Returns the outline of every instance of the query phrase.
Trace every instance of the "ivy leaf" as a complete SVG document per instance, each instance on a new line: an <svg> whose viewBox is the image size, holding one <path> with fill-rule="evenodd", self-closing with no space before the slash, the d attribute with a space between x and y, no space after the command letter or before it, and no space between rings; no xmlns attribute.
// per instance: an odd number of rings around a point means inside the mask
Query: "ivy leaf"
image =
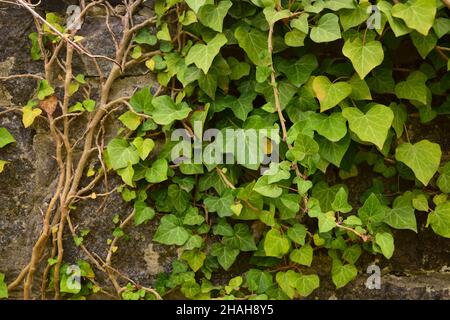
<svg viewBox="0 0 450 320"><path fill-rule="evenodd" d="M351 9L355 8L355 5L353 0L329 0L325 2L325 8L327 8L331 10L336 11L343 9Z"/></svg>
<svg viewBox="0 0 450 320"><path fill-rule="evenodd" d="M137 34L135 38L134 37L134 42L138 43L139 44L146 44L152 46L156 44L157 42L157 38L152 34L150 32L148 28L142 28Z"/></svg>
<svg viewBox="0 0 450 320"><path fill-rule="evenodd" d="M293 148L289 151L292 155L296 161L300 161L304 159L308 156L314 155L314 154L318 153L319 149L319 146L315 140L307 135L299 134L296 139Z"/></svg>
<svg viewBox="0 0 450 320"><path fill-rule="evenodd" d="M244 252L257 250L256 244L250 231L248 225L239 223L234 226L234 232L232 236L228 237L224 237L223 242L224 244L237 249Z"/></svg>
<svg viewBox="0 0 450 320"><path fill-rule="evenodd" d="M137 129L141 122L141 120L140 116L130 111L127 111L120 116L119 119L127 128L133 131Z"/></svg>
<svg viewBox="0 0 450 320"><path fill-rule="evenodd" d="M330 211L326 213L320 213L317 218L318 218L318 222L319 230L320 233L325 233L332 230L336 225L336 220L335 215L333 211Z"/></svg>
<svg viewBox="0 0 450 320"><path fill-rule="evenodd" d="M398 196L394 201L392 209L387 209L386 215L383 221L392 227L398 229L408 229L413 231L417 233L417 224L414 209L412 205L412 197L407 195Z"/></svg>
<svg viewBox="0 0 450 320"><path fill-rule="evenodd" d="M153 163L151 167L146 170L145 177L146 181L150 183L159 183L163 181L167 180L168 165L167 160L163 159L159 159L154 162Z"/></svg>
<svg viewBox="0 0 450 320"><path fill-rule="evenodd" d="M154 122L160 125L168 125L177 120L181 120L186 118L192 110L184 103L176 105L170 97L166 95L162 95L154 98L152 102L154 109L151 114Z"/></svg>
<svg viewBox="0 0 450 320"><path fill-rule="evenodd" d="M336 142L342 139L346 135L347 131L346 119L343 117L341 112L334 112L328 116L324 114L314 114L314 124L315 122L314 128L318 133L326 138L331 141Z"/></svg>
<svg viewBox="0 0 450 320"><path fill-rule="evenodd" d="M296 289L295 287L299 278L300 274L292 270L289 270L285 272L277 272L276 277L276 281L285 294L290 298L294 298Z"/></svg>
<svg viewBox="0 0 450 320"><path fill-rule="evenodd" d="M264 249L266 256L275 257L281 257L285 255L289 251L290 247L290 241L278 230L273 228L268 231L265 237L264 242Z"/></svg>
<svg viewBox="0 0 450 320"><path fill-rule="evenodd" d="M130 100L130 104L136 112L140 113L151 114L152 110L153 110L152 99L152 95L149 87L144 87L134 93Z"/></svg>
<svg viewBox="0 0 450 320"><path fill-rule="evenodd" d="M214 2L210 0L186 0L186 2L191 9L196 13L197 13L200 8L201 7L206 4L210 4Z"/></svg>
<svg viewBox="0 0 450 320"><path fill-rule="evenodd" d="M5 278L4 274L2 273L0 273L0 299L4 299L8 298L8 290L7 285L4 280Z"/></svg>
<svg viewBox="0 0 450 320"><path fill-rule="evenodd" d="M158 228L153 238L154 241L164 244L169 245L176 245L180 246L184 244L188 240L190 233L183 227L182 222L178 217L172 214L170 214L162 217Z"/></svg>
<svg viewBox="0 0 450 320"><path fill-rule="evenodd" d="M427 59L426 58L430 52L434 49L437 43L438 39L435 34L431 31L427 36L425 36L415 31L413 31L410 35L414 45L423 59Z"/></svg>
<svg viewBox="0 0 450 320"><path fill-rule="evenodd" d="M316 26L311 29L310 37L314 42L319 43L326 42L330 42L341 38L341 35L338 16L332 13L328 13L321 16Z"/></svg>
<svg viewBox="0 0 450 320"><path fill-rule="evenodd" d="M309 14L305 13L302 13L298 18L291 20L290 25L291 27L296 29L306 34L308 33L309 29L308 20Z"/></svg>
<svg viewBox="0 0 450 320"><path fill-rule="evenodd" d="M155 213L154 209L146 205L145 201L142 200L140 201L136 201L134 204L135 213L134 216L134 222L136 226L146 222L153 219L155 215Z"/></svg>
<svg viewBox="0 0 450 320"><path fill-rule="evenodd" d="M154 141L153 140L148 138L144 139L141 137L136 137L133 141L132 143L135 147L138 153L141 160L145 160L153 149L155 145Z"/></svg>
<svg viewBox="0 0 450 320"><path fill-rule="evenodd" d="M351 264L341 265L343 264L337 261L333 261L332 270L332 280L336 287L338 289L345 286L346 285L357 276L357 270L355 266Z"/></svg>
<svg viewBox="0 0 450 320"><path fill-rule="evenodd" d="M389 23L390 26L396 37L400 37L404 35L410 33L411 29L407 27L403 20L394 18L392 15L392 4L386 1L380 1L376 4L379 9L384 15Z"/></svg>
<svg viewBox="0 0 450 320"><path fill-rule="evenodd" d="M382 222L385 216L385 209L380 202L377 196L373 192L366 200L363 205L358 211L358 215L365 224L378 223Z"/></svg>
<svg viewBox="0 0 450 320"><path fill-rule="evenodd" d="M194 272L198 271L203 265L206 258L206 254L204 252L197 250L191 250L189 251L184 251L181 256L181 259L187 261L189 265Z"/></svg>
<svg viewBox="0 0 450 320"><path fill-rule="evenodd" d="M139 163L139 156L137 151L135 147L130 145L125 139L121 138L115 138L109 142L107 148L108 158L110 163L114 170L116 170L127 167L129 163L132 165Z"/></svg>
<svg viewBox="0 0 450 320"><path fill-rule="evenodd" d="M220 243L214 243L211 248L211 254L212 256L216 256L220 265L222 266L224 270L228 270L232 265L236 259L239 253L239 250L222 244Z"/></svg>
<svg viewBox="0 0 450 320"><path fill-rule="evenodd" d="M134 187L133 178L134 174L134 170L131 163L128 163L128 166L117 170L118 175L120 175L123 181L128 185L132 187Z"/></svg>
<svg viewBox="0 0 450 320"><path fill-rule="evenodd" d="M366 2L361 2L355 9L351 10L342 10L339 14L340 22L342 26L344 31L354 27L358 26L363 23L368 19L370 15L370 11L369 9L370 3Z"/></svg>
<svg viewBox="0 0 450 320"><path fill-rule="evenodd" d="M437 185L442 192L445 193L450 193L450 162L447 162L442 169L442 170L438 179L437 180ZM1 142L0 144L1 146Z"/></svg>
<svg viewBox="0 0 450 320"><path fill-rule="evenodd" d="M291 47L299 47L304 46L304 38L305 40L307 34L304 33L295 29L291 31L290 31L285 34L284 40L286 44L287 45Z"/></svg>
<svg viewBox="0 0 450 320"><path fill-rule="evenodd" d="M394 129L396 133L397 138L401 137L403 133L404 129L404 125L407 119L407 112L406 107L402 104L391 103L389 107L390 107L393 112L394 116L393 123L392 121L392 126Z"/></svg>
<svg viewBox="0 0 450 320"><path fill-rule="evenodd" d="M260 66L266 66L270 64L271 60L269 56L267 42L267 34L257 29L253 28L248 29L241 26L236 29L234 35L240 47L245 51L249 58L255 65Z"/></svg>
<svg viewBox="0 0 450 320"><path fill-rule="evenodd" d="M268 288L272 286L273 282L272 275L268 272L263 271L258 269L251 269L247 272L246 276L247 286L249 290L257 293L258 294L265 293Z"/></svg>
<svg viewBox="0 0 450 320"><path fill-rule="evenodd" d="M316 141L318 142L319 146L319 153L322 158L340 168L340 164L351 143L350 135L348 133L345 137L337 142L333 142L320 136L316 137Z"/></svg>
<svg viewBox="0 0 450 320"><path fill-rule="evenodd" d="M221 217L232 216L233 214L233 210L232 212L231 207L234 203L234 196L229 192L219 198L213 196L209 196L205 198L204 203L210 212L217 212L220 218Z"/></svg>
<svg viewBox="0 0 450 320"><path fill-rule="evenodd" d="M334 107L335 106L351 94L352 88L350 84L343 82L331 83L327 77L323 76L316 76L313 81L312 86L316 96L320 103L320 111L323 112Z"/></svg>
<svg viewBox="0 0 450 320"><path fill-rule="evenodd" d="M345 190L342 186L337 193L333 202L332 205L333 210L337 212L338 211L343 213L347 213L351 211L352 210L352 206L348 203L348 194L346 190Z"/></svg>
<svg viewBox="0 0 450 320"><path fill-rule="evenodd" d="M313 251L312 247L308 244L306 244L299 249L295 249L291 252L289 257L291 261L292 261L301 265L307 266L311 266L311 265L313 258Z"/></svg>
<svg viewBox="0 0 450 320"><path fill-rule="evenodd" d="M450 202L444 202L437 205L434 211L428 215L428 220L427 224L431 225L434 232L439 235L450 239Z"/></svg>
<svg viewBox="0 0 450 320"><path fill-rule="evenodd" d="M297 280L295 286L300 296L305 297L309 296L310 294L320 286L320 280L318 276L318 275L313 274L315 275L300 275Z"/></svg>
<svg viewBox="0 0 450 320"><path fill-rule="evenodd" d="M16 141L6 128L0 128L0 148L2 148L11 143L17 142Z"/></svg>
<svg viewBox="0 0 450 320"><path fill-rule="evenodd" d="M392 11L392 16L399 18L405 21L406 25L411 28L416 30L422 34L427 35L434 22L436 11L436 1L424 0L410 0L406 3L399 3L393 6Z"/></svg>
<svg viewBox="0 0 450 320"><path fill-rule="evenodd" d="M25 128L29 127L33 124L35 119L42 113L42 109L36 108L32 109L35 104L36 103L30 103L30 101L27 105L22 108L22 114L23 112L22 118L22 122Z"/></svg>
<svg viewBox="0 0 450 320"><path fill-rule="evenodd" d="M395 93L397 97L401 99L415 100L425 105L427 104L427 96L428 92L426 84L427 77L423 72L417 71L412 73L412 74L408 76L407 80L399 83L395 87Z"/></svg>
<svg viewBox="0 0 450 320"><path fill-rule="evenodd" d="M301 224L297 223L294 224L294 225L287 230L287 235L290 239L296 243L301 245L305 245L305 239L307 234L307 230L305 226Z"/></svg>
<svg viewBox="0 0 450 320"><path fill-rule="evenodd" d="M280 196L282 193L282 189L275 184L269 184L268 179L269 181L269 176L261 176L257 181L253 188L253 190L264 196L272 198L276 198Z"/></svg>
<svg viewBox="0 0 450 320"><path fill-rule="evenodd" d="M348 120L350 129L363 141L370 142L376 145L381 150L387 137L389 129L393 121L394 115L391 109L383 105L378 104L371 107L367 113L365 114L355 107L345 108L342 113L344 117Z"/></svg>
<svg viewBox="0 0 450 320"><path fill-rule="evenodd" d="M278 11L276 10L272 7L266 7L263 11L263 13L269 25L273 25L274 23L278 21L286 18L290 16L291 15L290 11L286 9Z"/></svg>
<svg viewBox="0 0 450 320"><path fill-rule="evenodd" d="M388 259L392 257L394 250L394 241L393 237L390 233L386 232L380 232L382 233L377 233L375 236L375 240L376 244L380 246L383 255Z"/></svg>
<svg viewBox="0 0 450 320"><path fill-rule="evenodd" d="M187 66L193 63L199 68L202 69L206 75L211 66L214 59L219 52L221 47L227 42L227 38L223 33L218 34L211 40L206 44L196 44L190 49L185 61Z"/></svg>
<svg viewBox="0 0 450 320"><path fill-rule="evenodd" d="M402 162L412 169L417 179L426 186L437 171L439 167L442 152L440 146L427 140L423 140L414 144L404 143L398 146L396 150L395 157L397 160Z"/></svg>
<svg viewBox="0 0 450 320"><path fill-rule="evenodd" d="M381 42L373 40L373 41L366 40L365 44L359 36L352 40L348 39L344 45L342 51L345 56L350 59L356 71L362 80L373 69L382 63L384 59L384 52L382 47Z"/></svg>
<svg viewBox="0 0 450 320"><path fill-rule="evenodd" d="M41 80L38 85L38 93L37 95L39 100L44 100L46 97L51 95L54 94L54 90L52 86L49 84L47 80Z"/></svg>
<svg viewBox="0 0 450 320"><path fill-rule="evenodd" d="M299 59L294 61L279 59L275 61L275 65L276 69L280 71L286 75L288 79L294 86L299 87L307 82L313 71L318 68L318 63L317 59L314 55L310 54L306 54Z"/></svg>
<svg viewBox="0 0 450 320"><path fill-rule="evenodd" d="M220 1L217 6L212 4L208 4L201 6L197 13L197 16L200 22L204 25L218 32L222 32L223 25L223 21L229 9L232 5L231 1L226 0L224 1ZM207 73L207 71L204 72Z"/></svg>

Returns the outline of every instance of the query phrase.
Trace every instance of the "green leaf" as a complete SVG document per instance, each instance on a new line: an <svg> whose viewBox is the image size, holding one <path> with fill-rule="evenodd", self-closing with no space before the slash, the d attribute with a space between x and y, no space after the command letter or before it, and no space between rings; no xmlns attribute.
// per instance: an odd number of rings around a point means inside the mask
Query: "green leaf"
<svg viewBox="0 0 450 320"><path fill-rule="evenodd" d="M437 43L438 39L432 31L426 36L423 35L415 31L413 31L410 35L414 45L417 49L422 58L425 60L428 55L435 47Z"/></svg>
<svg viewBox="0 0 450 320"><path fill-rule="evenodd" d="M154 210L145 203L145 201L136 201L134 205L135 212L134 217L134 222L136 226L146 222L153 219L155 215L156 214Z"/></svg>
<svg viewBox="0 0 450 320"><path fill-rule="evenodd" d="M300 296L305 297L309 296L310 294L320 286L320 281L319 276L314 274L315 275L300 275L297 280L295 286Z"/></svg>
<svg viewBox="0 0 450 320"><path fill-rule="evenodd" d="M447 162L442 169L439 177L437 180L437 185L442 192L445 193L450 193L450 162Z"/></svg>
<svg viewBox="0 0 450 320"><path fill-rule="evenodd" d="M324 114L314 114L314 128L318 133L326 138L331 141L336 142L340 140L345 136L347 132L346 119L343 117L341 112L334 112L328 116Z"/></svg>
<svg viewBox="0 0 450 320"><path fill-rule="evenodd" d="M37 95L39 100L44 100L46 97L51 95L54 94L54 90L52 86L49 84L47 80L41 80L38 85L38 93Z"/></svg>
<svg viewBox="0 0 450 320"><path fill-rule="evenodd" d="M395 157L397 160L402 162L412 169L417 179L426 186L437 171L439 167L442 152L440 146L427 140L423 140L414 144L404 143L398 146L396 150Z"/></svg>
<svg viewBox="0 0 450 320"><path fill-rule="evenodd" d="M31 126L36 118L42 113L42 110L38 108L33 108L34 103L29 103L21 109L23 114L22 117L22 122L25 128L27 128Z"/></svg>
<svg viewBox="0 0 450 320"><path fill-rule="evenodd" d="M308 33L309 29L308 20L309 14L305 13L302 13L298 18L291 20L290 25L291 27L296 29L306 34Z"/></svg>
<svg viewBox="0 0 450 320"><path fill-rule="evenodd" d="M437 205L434 212L430 213L428 217L428 223L432 228L435 233L443 237L450 238L450 202L444 202Z"/></svg>
<svg viewBox="0 0 450 320"><path fill-rule="evenodd" d="M404 35L409 33L411 30L406 25L403 20L395 18L392 15L392 6L389 2L385 1L380 1L376 4L379 9L384 15L389 23L390 26L396 37L400 37Z"/></svg>
<svg viewBox="0 0 450 320"><path fill-rule="evenodd" d="M221 217L232 216L233 214L233 210L232 212L231 207L234 203L234 196L230 193L226 193L225 195L220 197L220 198L212 196L208 196L204 201L205 206L208 208L208 211L213 212L217 212L220 218Z"/></svg>
<svg viewBox="0 0 450 320"><path fill-rule="evenodd" d="M184 251L182 255L181 254L181 259L187 261L189 265L194 272L198 271L203 265L206 258L206 256L204 252L197 250L192 250L188 251Z"/></svg>
<svg viewBox="0 0 450 320"><path fill-rule="evenodd" d="M427 212L429 209L427 197L424 194L420 193L416 195L415 195L412 200L412 204L414 208L415 209L419 211L423 211Z"/></svg>
<svg viewBox="0 0 450 320"><path fill-rule="evenodd" d="M162 95L154 98L152 102L154 109L151 114L154 122L160 125L168 125L177 120L181 120L186 118L192 110L184 103L176 105L170 97L166 95Z"/></svg>
<svg viewBox="0 0 450 320"><path fill-rule="evenodd" d="M315 138L318 143L319 145L319 153L322 158L338 167L339 167L342 160L350 145L351 140L349 134L344 137L344 138L337 142L333 142L320 136Z"/></svg>
<svg viewBox="0 0 450 320"><path fill-rule="evenodd" d="M376 244L379 245L384 256L388 259L392 257L394 250L394 241L393 237L390 233L386 232L376 233L375 240Z"/></svg>
<svg viewBox="0 0 450 320"><path fill-rule="evenodd" d="M120 116L119 119L127 128L133 131L137 129L141 122L141 120L140 116L135 113L134 113L131 111L127 111Z"/></svg>
<svg viewBox="0 0 450 320"><path fill-rule="evenodd" d="M285 272L277 272L276 277L276 281L285 294L290 298L294 298L296 289L297 282L299 278L300 274L299 274L292 270L289 270Z"/></svg>
<svg viewBox="0 0 450 320"><path fill-rule="evenodd" d="M189 236L189 232L183 227L182 222L179 218L174 215L170 214L168 215L164 215L161 219L160 224L153 238L154 241L164 244L169 245L177 245L181 246L188 240Z"/></svg>
<svg viewBox="0 0 450 320"><path fill-rule="evenodd" d="M299 47L304 46L304 39L306 38L307 34L302 32L295 29L291 31L290 31L285 34L284 40L286 44L287 45L291 47Z"/></svg>
<svg viewBox="0 0 450 320"><path fill-rule="evenodd" d="M363 23L369 18L371 9L369 9L370 3L368 2L361 2L355 9L351 10L344 10L340 11L339 15L340 21L344 31L354 27L358 26Z"/></svg>
<svg viewBox="0 0 450 320"><path fill-rule="evenodd" d="M253 190L264 196L272 198L276 198L280 196L282 193L282 189L275 184L269 184L268 179L269 181L269 176L261 176L257 181L253 188Z"/></svg>
<svg viewBox="0 0 450 320"><path fill-rule="evenodd" d="M5 278L4 274L2 273L0 273L0 299L4 299L8 298L8 290L7 285L4 280Z"/></svg>
<svg viewBox="0 0 450 320"><path fill-rule="evenodd" d="M142 28L137 34L135 38L134 37L134 42L138 43L139 44L146 44L152 46L156 44L157 43L157 39L155 35L151 34L149 29L147 28Z"/></svg>
<svg viewBox="0 0 450 320"><path fill-rule="evenodd" d="M118 175L120 175L123 181L128 185L132 187L134 187L133 178L134 174L134 170L131 163L129 162L127 167L123 168L117 170Z"/></svg>
<svg viewBox="0 0 450 320"><path fill-rule="evenodd" d="M331 13L327 13L320 17L319 21L316 26L311 29L310 37L314 42L319 43L326 42L330 42L341 38L341 35L339 23L339 19L337 15Z"/></svg>
<svg viewBox="0 0 450 320"><path fill-rule="evenodd" d="M267 256L276 257L280 257L284 256L288 252L290 248L290 244L288 239L278 230L273 228L268 231L265 237L264 242L264 250Z"/></svg>
<svg viewBox="0 0 450 320"><path fill-rule="evenodd" d="M338 192L337 192L334 200L332 204L332 207L334 211L338 211L343 213L347 213L351 211L352 210L352 206L348 203L348 194L346 190L342 187L341 187Z"/></svg>
<svg viewBox="0 0 450 320"><path fill-rule="evenodd" d="M232 265L236 259L239 253L239 250L230 247L219 243L214 243L212 246L211 251L211 255L217 257L219 264L222 266L224 270L228 270Z"/></svg>
<svg viewBox="0 0 450 320"><path fill-rule="evenodd" d="M332 280L336 287L338 289L345 286L346 285L357 276L357 270L355 266L351 264L342 265L340 262L333 262L332 271Z"/></svg>
<svg viewBox="0 0 450 320"><path fill-rule="evenodd" d="M310 54L305 54L301 58L294 61L279 59L275 61L275 68L285 74L290 82L297 87L299 87L307 82L313 71L318 68L318 63L317 59L314 55Z"/></svg>
<svg viewBox="0 0 450 320"><path fill-rule="evenodd" d="M305 245L305 239L307 234L307 230L305 226L301 224L297 223L294 224L294 225L287 230L287 235L289 239L290 239L294 242L301 245Z"/></svg>
<svg viewBox="0 0 450 320"><path fill-rule="evenodd" d="M387 137L389 129L391 126L394 116L392 110L384 105L376 104L370 108L368 112L365 114L355 107L345 108L342 113L344 117L348 120L350 129L363 141L370 142L376 145L381 150Z"/></svg>
<svg viewBox="0 0 450 320"><path fill-rule="evenodd" d="M321 233L325 233L331 230L335 227L336 227L336 221L335 214L333 211L329 211L326 213L320 213L317 218L318 218L319 222L318 221L319 231Z"/></svg>
<svg viewBox="0 0 450 320"><path fill-rule="evenodd" d="M356 244L348 248L343 252L342 257L343 259L351 264L353 264L357 262L362 253L362 249L361 249L360 245Z"/></svg>
<svg viewBox="0 0 450 320"><path fill-rule="evenodd" d="M17 142L16 141L6 128L0 128L0 148L2 148L11 143Z"/></svg>
<svg viewBox="0 0 450 320"><path fill-rule="evenodd" d="M151 113L153 109L152 100L152 95L149 87L144 87L134 93L130 100L130 103L133 108L136 112L142 113L149 114Z"/></svg>
<svg viewBox="0 0 450 320"><path fill-rule="evenodd" d="M186 2L191 9L196 13L197 13L200 8L201 7L206 4L210 4L214 2L211 0L186 0Z"/></svg>
<svg viewBox="0 0 450 320"><path fill-rule="evenodd" d="M385 222L392 227L398 229L408 229L417 232L417 224L414 209L412 205L412 197L409 195L404 195L397 197L394 201L392 209L387 209L386 215L384 219Z"/></svg>
<svg viewBox="0 0 450 320"><path fill-rule="evenodd" d="M266 292L267 289L272 286L273 282L272 275L268 272L256 269L251 269L247 272L246 276L247 286L250 291L255 292L259 294Z"/></svg>
<svg viewBox="0 0 450 320"><path fill-rule="evenodd" d="M256 65L262 66L266 66L270 64L271 60L269 56L268 49L267 40L268 36L263 32L257 29L253 28L248 29L243 27L238 27L235 31L234 35L239 45L246 53L251 61Z"/></svg>
<svg viewBox="0 0 450 320"><path fill-rule="evenodd" d="M159 159L154 162L153 163L151 167L146 170L145 177L146 181L150 183L159 183L163 181L167 180L168 165L167 160L163 159Z"/></svg>
<svg viewBox="0 0 450 320"><path fill-rule="evenodd" d="M257 248L254 240L249 228L246 224L236 224L234 227L234 232L233 236L228 237L224 237L223 242L224 244L237 249L244 252L257 250Z"/></svg>
<svg viewBox="0 0 450 320"><path fill-rule="evenodd" d="M325 8L332 9L330 10L337 11L343 9L351 9L355 8L355 5L353 0L329 0L325 2Z"/></svg>
<svg viewBox="0 0 450 320"><path fill-rule="evenodd" d="M312 85L315 94L320 103L320 111L323 112L334 107L335 106L351 94L352 88L350 84L343 82L331 83L327 77L323 76L318 76L314 78Z"/></svg>
<svg viewBox="0 0 450 320"><path fill-rule="evenodd" d="M311 266L311 265L313 258L313 251L312 247L308 244L306 244L299 249L295 249L291 252L289 257L291 261L292 261L301 265L307 266Z"/></svg>
<svg viewBox="0 0 450 320"><path fill-rule="evenodd" d="M218 32L222 32L223 25L223 21L229 9L232 5L231 1L226 0L224 1L220 1L217 6L212 4L207 4L201 7L200 8L197 13L197 17L202 24Z"/></svg>
<svg viewBox="0 0 450 320"><path fill-rule="evenodd" d="M130 162L132 166L133 165L139 163L139 156L138 152L135 147L130 145L125 139L121 138L115 138L108 143L107 150L108 158L110 163L114 170L116 170L127 167Z"/></svg>
<svg viewBox="0 0 450 320"><path fill-rule="evenodd" d="M408 0L408 3L399 3L393 6L392 11L392 16L397 17L405 21L406 25L411 28L416 30L422 34L427 35L434 22L436 11L436 1L431 0Z"/></svg>
<svg viewBox="0 0 450 320"><path fill-rule="evenodd" d="M314 155L314 154L318 153L319 149L319 146L315 140L307 135L299 134L296 139L293 148L289 151L292 155L296 161L300 161L304 159L308 156Z"/></svg>
<svg viewBox="0 0 450 320"><path fill-rule="evenodd" d="M221 47L228 41L224 34L218 34L206 44L197 44L192 47L186 57L186 65L189 65L193 63L199 68L202 69L206 75L211 66L214 59L219 52Z"/></svg>
<svg viewBox="0 0 450 320"><path fill-rule="evenodd" d="M404 130L404 126L406 122L407 118L407 112L406 107L402 104L391 103L389 107L390 107L393 112L394 116L393 123L392 121L392 126L394 129L398 138L402 136Z"/></svg>
<svg viewBox="0 0 450 320"><path fill-rule="evenodd" d="M136 137L133 141L132 143L135 147L138 153L141 160L145 160L153 149L155 145L154 141L153 140L148 138L144 139L141 137Z"/></svg>
<svg viewBox="0 0 450 320"><path fill-rule="evenodd" d="M266 7L263 11L265 17L269 25L273 25L274 23L278 21L286 18L290 16L291 14L291 12L290 11L286 9L278 11L271 7Z"/></svg>
<svg viewBox="0 0 450 320"><path fill-rule="evenodd" d="M358 211L358 215L365 224L378 223L382 222L385 216L385 209L380 202L377 196L373 192L366 200L363 205Z"/></svg>
<svg viewBox="0 0 450 320"><path fill-rule="evenodd" d="M351 99L358 100L372 100L372 96L370 90L370 89L367 84L363 79L360 79L359 75L356 74L355 73L349 81L349 83L352 87L352 92L350 96Z"/></svg>
<svg viewBox="0 0 450 320"><path fill-rule="evenodd" d="M352 40L348 39L344 45L342 51L345 56L350 59L356 71L362 80L373 69L382 63L384 59L384 52L382 47L381 42L373 40L373 41L366 40L364 44L363 40L359 37L357 37Z"/></svg>
<svg viewBox="0 0 450 320"><path fill-rule="evenodd" d="M397 97L401 99L415 100L425 105L427 104L427 100L428 90L426 85L427 77L425 74L417 70L408 76L407 80L399 83L395 87L395 93Z"/></svg>

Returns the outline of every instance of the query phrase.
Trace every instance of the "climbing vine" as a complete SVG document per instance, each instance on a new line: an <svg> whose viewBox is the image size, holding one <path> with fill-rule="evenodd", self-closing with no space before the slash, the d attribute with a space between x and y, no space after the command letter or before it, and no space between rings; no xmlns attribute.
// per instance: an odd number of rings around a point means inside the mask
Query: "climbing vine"
<svg viewBox="0 0 450 320"><path fill-rule="evenodd" d="M37 79L36 95L21 110L24 127L32 126L37 118L46 122L55 143L55 156L60 173L55 193L44 213L43 230L34 247L28 264L8 286L0 273L0 298L23 283L23 297L29 299L35 272L49 246L50 253L42 282L42 297L52 290L56 298L80 298L99 291L125 299L160 299L177 289L188 299L289 299L306 297L320 287L321 279L312 266L318 257L327 256L331 263L329 275L337 289L349 284L363 267L357 263L362 254L393 257L396 228L422 233L428 227L439 236L450 238L450 163L441 142L410 135L411 126L449 120L450 18L446 0L373 1L363 0L253 0L249 1L211 0L155 0L154 15L138 22L134 16L144 1L125 1L122 15L106 1L81 2L76 24L50 11L42 17L30 2L15 1L35 19L36 32L30 34L31 59L44 62L44 75L16 75ZM143 287L113 267L111 260L130 227L157 224L152 240L156 244L177 247L178 259L174 259L169 272L159 274L152 288ZM116 215L111 223L115 228L104 258L92 254L82 241L96 230L75 230L71 217L79 202L106 196L118 191L133 209L127 214ZM249 164L232 156L232 161L191 161L197 147L204 150L221 142L203 139L203 132L213 128L225 134L227 130L265 130L263 156ZM116 46L115 57L96 56L83 47L83 37L76 35L85 17L95 7L102 7L108 24L109 15L121 16L124 30L119 37L109 29ZM158 81L135 91L132 95L110 99L111 86L127 69L143 65ZM67 227L76 244L89 259L77 261L83 285L75 289L66 287L69 264L64 263L62 238ZM82 74L72 74L73 54L91 58L99 73L100 85L96 87ZM353 194L348 180L367 179L366 169L371 167L372 187L362 194ZM116 137L106 141L104 121L109 117L121 122ZM94 269L107 274L116 293L109 293L96 282ZM0 148L14 148L14 137L4 128L0 128ZM72 120L81 119L87 124L81 137L71 134ZM124 183L115 188L108 183L108 174L115 172ZM110 64L110 71L105 75L98 64L99 59ZM173 136L181 130L186 137L182 146ZM246 139L236 148L251 150L251 143ZM211 157L223 160L227 152L217 152ZM103 182L105 192L95 193L94 188ZM0 172L10 164L0 159ZM426 217L425 227L418 223L418 216ZM229 273L226 283L218 274Z"/></svg>

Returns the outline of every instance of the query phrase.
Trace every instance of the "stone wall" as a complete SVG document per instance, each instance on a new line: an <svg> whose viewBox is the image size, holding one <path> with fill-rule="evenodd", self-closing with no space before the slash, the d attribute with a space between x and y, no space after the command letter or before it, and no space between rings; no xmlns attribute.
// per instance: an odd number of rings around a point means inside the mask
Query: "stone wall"
<svg viewBox="0 0 450 320"><path fill-rule="evenodd" d="M11 161L0 175L0 272L6 273L6 282L11 282L30 259L32 247L42 227L43 213L56 185L56 164L53 157L54 146L45 121L36 121L32 128L23 129L20 112L9 112L0 116L0 127L6 127L18 142L0 150L0 159ZM322 276L322 285L314 297L326 299L450 299L450 240L438 237L423 227L425 221L421 221L422 228L418 234L407 231L397 232L395 255L389 262L366 255L360 263L361 271L374 262L381 266L383 275L380 290L367 290L364 284L369 275L363 273L347 287L336 291L329 278L330 266L327 257L316 259L313 266ZM140 284L151 286L156 273L169 270L171 261L176 255L176 249L154 244L151 239L156 226L126 227L129 240L121 240L119 248L113 259L113 266ZM30 42L27 37L33 30L33 22L29 13L20 8L8 6L0 11L0 76L22 73L42 73L42 62L32 62L30 56ZM83 201L71 216L79 229L88 228L93 231L83 242L89 250L104 259L108 250L107 240L111 238L114 227L112 220L117 213L124 218L131 210L118 193L113 193L104 204L102 199ZM105 18L99 11L98 15L88 17L79 33L85 37L85 47L97 54L111 55L115 50L104 23ZM36 91L36 81L32 79L17 79L0 83L0 113L5 110L23 106ZM125 75L115 84L113 95L131 94L135 89L155 82L153 78L142 69L138 68ZM94 86L99 75L87 58L77 57L75 61L75 72L84 73ZM73 243L72 237L68 233L65 237L65 261L70 262L86 257ZM69 1L42 1L47 9L62 12ZM121 23L116 19L111 19L112 30L117 34L121 33ZM114 120L110 120L107 125L109 136L113 135L118 127ZM110 286L102 273L98 272L100 284ZM21 289L10 293L12 298L21 296ZM101 67L104 72L108 72L108 64L105 60ZM143 19L150 12L147 8L140 13ZM111 175L110 184L118 183L117 179ZM99 187L98 193L106 191Z"/></svg>

